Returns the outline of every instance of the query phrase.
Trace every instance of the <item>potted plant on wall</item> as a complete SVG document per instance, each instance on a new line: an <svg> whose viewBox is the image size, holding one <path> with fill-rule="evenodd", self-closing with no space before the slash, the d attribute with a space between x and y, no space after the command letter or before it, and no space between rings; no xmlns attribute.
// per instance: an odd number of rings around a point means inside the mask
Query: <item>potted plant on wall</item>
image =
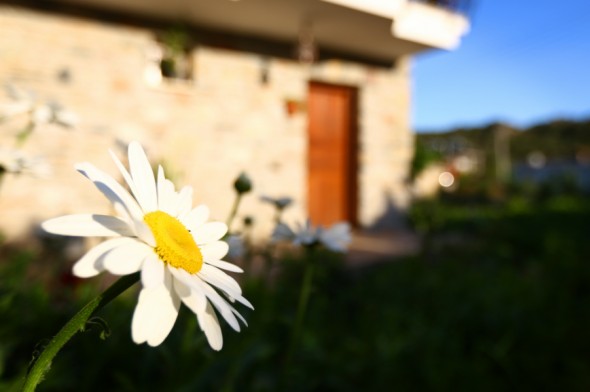
<svg viewBox="0 0 590 392"><path fill-rule="evenodd" d="M189 55L190 46L190 36L184 28L180 27L175 27L168 30L162 34L161 41L163 48L163 53L160 65L161 71L163 76L168 78L189 79L191 71Z"/></svg>
<svg viewBox="0 0 590 392"><path fill-rule="evenodd" d="M306 106L305 102L301 99L296 98L292 97L286 97L285 99L284 97L285 108L288 115L291 116L295 115L296 113L305 111L306 107Z"/></svg>

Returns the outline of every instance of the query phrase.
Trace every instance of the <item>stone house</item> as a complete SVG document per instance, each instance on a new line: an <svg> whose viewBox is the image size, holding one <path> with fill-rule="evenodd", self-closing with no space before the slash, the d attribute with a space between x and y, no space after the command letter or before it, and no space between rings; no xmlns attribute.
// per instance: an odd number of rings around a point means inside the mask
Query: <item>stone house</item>
<svg viewBox="0 0 590 392"><path fill-rule="evenodd" d="M116 176L116 170L108 155L108 148L123 156L121 146L134 139L142 142L152 160L163 164L178 185L192 184L196 202L208 203L215 218L224 220L233 202L232 182L242 170L252 178L255 191L244 199L239 215L254 215L257 235L266 235L272 226L273 207L260 202L259 195L288 196L295 201L283 217L289 222L308 218L323 225L344 219L363 229L389 221L391 211L405 208L409 198L406 180L413 151L413 135L410 127L411 55L427 50L456 48L469 23L455 1L371 0L178 0L163 2L156 0L100 0L0 1L0 6L0 82L31 91L39 102L55 101L76 113L79 119L75 129L67 130L52 123L37 127L23 146L25 152L44 157L53 169L49 177L5 176L0 191L0 230L11 239L31 232L41 220L66 213L107 212L109 205L73 167L75 162L88 161ZM0 122L0 145L9 146L28 119L16 116ZM0 105L10 101L10 96L0 94Z"/></svg>

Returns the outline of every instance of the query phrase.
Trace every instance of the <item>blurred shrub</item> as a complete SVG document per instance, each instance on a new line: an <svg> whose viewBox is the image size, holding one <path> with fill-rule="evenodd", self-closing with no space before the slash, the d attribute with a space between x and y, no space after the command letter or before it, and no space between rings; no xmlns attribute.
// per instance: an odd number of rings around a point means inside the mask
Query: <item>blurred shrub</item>
<svg viewBox="0 0 590 392"><path fill-rule="evenodd" d="M431 164L444 161L443 155L439 152L432 149L426 147L422 141L417 138L415 142L415 149L413 158L411 163L410 172L410 178L415 179L418 175L421 172L428 166Z"/></svg>

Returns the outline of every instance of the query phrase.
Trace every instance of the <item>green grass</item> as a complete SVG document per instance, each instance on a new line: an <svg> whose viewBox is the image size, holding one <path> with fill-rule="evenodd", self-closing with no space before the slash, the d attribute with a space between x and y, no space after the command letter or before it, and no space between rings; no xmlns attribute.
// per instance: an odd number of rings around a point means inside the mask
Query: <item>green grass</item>
<svg viewBox="0 0 590 392"><path fill-rule="evenodd" d="M486 205L420 204L413 211L414 221L428 239L426 248L420 256L357 270L346 270L337 256L321 253L313 260L318 268L301 339L289 368L281 369L294 317L302 274L301 261L294 255L280 260L283 272L272 284L246 274L242 282L245 295L257 309L243 312L250 325L238 334L224 326L224 349L218 353L210 350L191 313L184 309L169 338L157 349L132 344L129 326L137 294L130 293L107 307L100 315L113 330L109 338L101 341L98 328L78 335L57 358L39 391L277 391L281 371L287 377L281 391L323 391L384 390L409 391L590 390L590 203L585 199L556 198L533 204L516 199L504 204ZM50 336L96 291L101 278L85 281L75 286L63 286L56 277L60 268L45 276L38 265L50 262L41 255L16 250L4 255L0 272L0 390L14 390L37 345Z"/></svg>

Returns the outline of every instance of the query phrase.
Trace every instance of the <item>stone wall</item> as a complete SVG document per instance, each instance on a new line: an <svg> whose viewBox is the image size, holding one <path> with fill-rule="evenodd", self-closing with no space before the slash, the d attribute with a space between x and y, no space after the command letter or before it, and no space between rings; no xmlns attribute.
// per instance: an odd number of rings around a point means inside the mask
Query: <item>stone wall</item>
<svg viewBox="0 0 590 392"><path fill-rule="evenodd" d="M262 239L272 228L273 208L259 201L259 195L291 196L296 202L285 214L286 221L303 220L306 215L306 172L307 122L305 109L289 115L285 103L288 99L305 103L309 80L315 80L357 86L359 90L359 220L364 227L377 223L392 205L403 208L407 204L408 193L404 183L412 153L413 137L409 128L410 77L408 59L400 59L394 68L386 69L339 61L327 61L307 67L294 61L202 46L191 53L195 77L189 81L163 81L156 85L145 81L155 43L154 33L148 29L115 24L0 5L0 81L33 91L40 100L55 100L75 112L81 120L75 130L66 130L53 124L38 128L23 147L28 153L44 156L53 168L51 177L39 178L5 176L0 193L0 230L10 238L16 238L34 230L40 220L67 213L109 211L108 202L72 167L76 162L89 161L119 178L107 150L112 149L122 156L121 145L133 140L141 141L153 161L161 162L178 185L191 184L195 191L195 202L209 204L214 218L224 220L233 202L232 181L242 171L248 172L254 183L254 193L245 198L240 213L256 216L256 234ZM26 119L12 118L0 123L0 146L10 146ZM8 97L0 94L0 104L10 102ZM266 84L261 79L265 69L268 73Z"/></svg>

